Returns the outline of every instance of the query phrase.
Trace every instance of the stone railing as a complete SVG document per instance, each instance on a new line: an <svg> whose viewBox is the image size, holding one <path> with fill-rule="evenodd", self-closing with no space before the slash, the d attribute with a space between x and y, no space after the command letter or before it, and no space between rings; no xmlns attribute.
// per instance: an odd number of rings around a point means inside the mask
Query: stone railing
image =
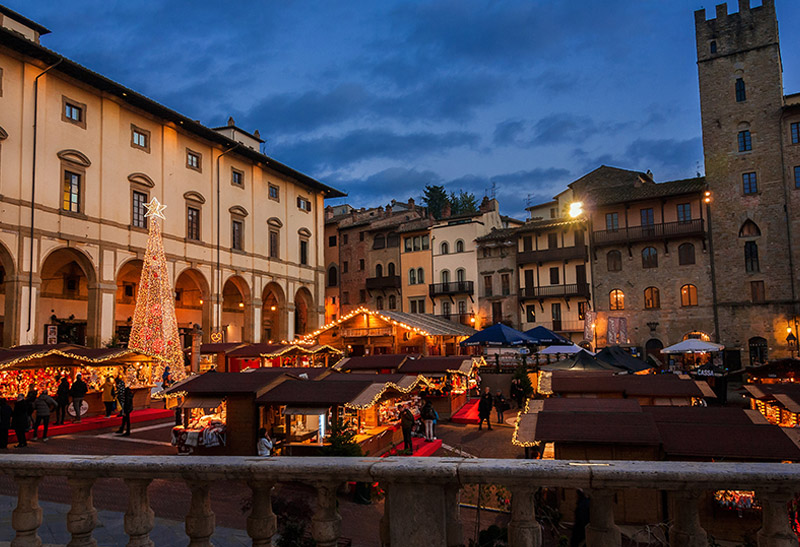
<svg viewBox="0 0 800 547"><path fill-rule="evenodd" d="M41 545L37 532L42 523L42 511L38 503L38 487L43 477L66 477L72 491L72 505L67 517L67 528L72 536L70 546L96 546L91 534L98 522L91 491L97 479L122 478L128 488L128 508L123 520L130 547L153 546L149 536L154 524L154 514L149 504L148 487L154 479L185 481L192 494L184 526L191 546L210 546L216 518L211 510L210 485L215 481L241 481L252 493L252 508L245 526L254 546L268 546L278 526L271 504L271 491L276 482L297 481L316 487L318 501L312 519L312 535L319 547L334 547L339 537L341 518L337 510L336 490L345 481L379 481L386 492L385 511L380 523L380 544L396 547L450 547L464 544L458 510L460 487L470 484L499 484L508 487L512 496L508 543L513 547L540 547L542 532L535 518L534 495L538 487L584 488L591 496L591 511L586 533L588 547L621 545L621 534L613 519L613 494L633 487L666 491L677 501L669 533L671 546L702 547L708 543L698 515L698 501L703 491L724 489L755 490L763 508L762 527L757 537L759 547L797 547L798 541L791 530L787 514L787 503L800 488L800 466L787 464L688 463L684 462L569 462L565 461L437 458L286 458L130 456L47 456L9 455L0 457L0 471L12 477L18 487L17 506L10 521L16 534L11 546L24 547Z"/></svg>

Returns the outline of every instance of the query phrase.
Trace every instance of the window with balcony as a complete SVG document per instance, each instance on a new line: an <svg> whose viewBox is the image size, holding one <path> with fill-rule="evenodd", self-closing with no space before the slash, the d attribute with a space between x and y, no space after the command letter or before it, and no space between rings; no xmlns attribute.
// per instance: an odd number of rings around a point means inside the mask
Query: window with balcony
<svg viewBox="0 0 800 547"><path fill-rule="evenodd" d="M755 172L750 172L742 174L743 189L743 193L746 195L758 194L757 176Z"/></svg>
<svg viewBox="0 0 800 547"><path fill-rule="evenodd" d="M620 310L624 310L624 292L619 289L613 289L609 294L609 306L611 311Z"/></svg>
<svg viewBox="0 0 800 547"><path fill-rule="evenodd" d="M678 251L679 265L688 265L695 264L695 246L691 243L684 243L679 246Z"/></svg>
<svg viewBox="0 0 800 547"><path fill-rule="evenodd" d="M501 291L503 296L507 296L510 295L510 274L501 274Z"/></svg>
<svg viewBox="0 0 800 547"><path fill-rule="evenodd" d="M744 246L745 268L747 273L755 273L760 272L758 250L758 244L754 241L747 241Z"/></svg>
<svg viewBox="0 0 800 547"><path fill-rule="evenodd" d="M658 268L658 259L657 250L653 247L649 246L644 248L642 252L642 268Z"/></svg>
<svg viewBox="0 0 800 547"><path fill-rule="evenodd" d="M607 253L607 269L609 272L620 271L622 270L622 256L620 251L616 250L612 250Z"/></svg>
<svg viewBox="0 0 800 547"><path fill-rule="evenodd" d="M736 102L742 102L746 101L746 88L744 80L741 78L737 78L735 82L735 96Z"/></svg>
<svg viewBox="0 0 800 547"><path fill-rule="evenodd" d="M441 283L449 283L450 281L450 271L448 270L442 270L440 274Z"/></svg>
<svg viewBox="0 0 800 547"><path fill-rule="evenodd" d="M698 305L698 298L696 285L688 284L681 287L681 306L685 307L696 306Z"/></svg>
<svg viewBox="0 0 800 547"><path fill-rule="evenodd" d="M618 213L614 212L615 213L608 213L605 215L606 219L606 230L611 231L618 231L619 227L619 217Z"/></svg>
<svg viewBox="0 0 800 547"><path fill-rule="evenodd" d="M456 280L459 282L465 282L466 280L466 274L465 269L461 268L460 268L456 270Z"/></svg>
<svg viewBox="0 0 800 547"><path fill-rule="evenodd" d="M548 245L548 249L554 249L558 248L558 234L556 233L548 233L547 235Z"/></svg>
<svg viewBox="0 0 800 547"><path fill-rule="evenodd" d="M550 268L549 269L549 275L550 285L558 285L559 283L560 273L560 269L557 267L552 267Z"/></svg>
<svg viewBox="0 0 800 547"><path fill-rule="evenodd" d="M529 236L525 236L522 238L523 244L523 252L528 252L533 250L533 241L532 236L528 235Z"/></svg>
<svg viewBox="0 0 800 547"><path fill-rule="evenodd" d="M389 262L387 266L387 276L393 277L396 273L395 269L395 265L393 262Z"/></svg>
<svg viewBox="0 0 800 547"><path fill-rule="evenodd" d="M493 296L493 289L492 276L490 275L483 276L484 286L484 296L489 297Z"/></svg>
<svg viewBox="0 0 800 547"><path fill-rule="evenodd" d="M644 292L644 309L656 309L660 308L660 298L659 289L655 287L647 287Z"/></svg>
<svg viewBox="0 0 800 547"><path fill-rule="evenodd" d="M375 268L375 273L377 278L383 277L383 267L381 264L377 264Z"/></svg>
<svg viewBox="0 0 800 547"><path fill-rule="evenodd" d="M531 323L535 323L536 321L536 306L534 305L527 305L526 308L526 322Z"/></svg>
<svg viewBox="0 0 800 547"><path fill-rule="evenodd" d="M652 226L655 224L654 219L654 212L653 208L644 208L640 209L640 213L641 225L645 227L648 226Z"/></svg>
<svg viewBox="0 0 800 547"><path fill-rule="evenodd" d="M751 134L749 130L743 130L738 133L738 152L751 151L752 149L752 141Z"/></svg>
<svg viewBox="0 0 800 547"><path fill-rule="evenodd" d="M677 204L677 216L678 222L687 222L691 221L692 217L691 210L691 203L685 203L683 204Z"/></svg>

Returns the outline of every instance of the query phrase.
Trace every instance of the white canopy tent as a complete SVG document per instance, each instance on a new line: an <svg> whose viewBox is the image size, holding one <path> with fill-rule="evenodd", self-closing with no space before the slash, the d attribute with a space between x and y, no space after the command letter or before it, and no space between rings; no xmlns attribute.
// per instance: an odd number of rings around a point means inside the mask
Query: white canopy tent
<svg viewBox="0 0 800 547"><path fill-rule="evenodd" d="M691 353L689 354L699 353L716 352L724 349L724 345L718 344L697 339L688 339L662 349L660 353L667 354L680 354Z"/></svg>

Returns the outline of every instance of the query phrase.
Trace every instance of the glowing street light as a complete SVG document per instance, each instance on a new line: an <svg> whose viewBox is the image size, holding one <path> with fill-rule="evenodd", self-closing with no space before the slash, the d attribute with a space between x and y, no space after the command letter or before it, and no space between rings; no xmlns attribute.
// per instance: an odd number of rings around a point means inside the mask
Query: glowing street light
<svg viewBox="0 0 800 547"><path fill-rule="evenodd" d="M583 214L583 202L574 202L569 204L569 215L571 218L575 218Z"/></svg>

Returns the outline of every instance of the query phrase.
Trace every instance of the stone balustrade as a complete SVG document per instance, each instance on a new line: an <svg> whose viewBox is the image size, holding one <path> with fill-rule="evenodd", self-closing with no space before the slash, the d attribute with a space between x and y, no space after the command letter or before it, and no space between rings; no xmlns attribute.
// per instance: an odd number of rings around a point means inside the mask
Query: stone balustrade
<svg viewBox="0 0 800 547"><path fill-rule="evenodd" d="M91 490L98 479L122 478L128 488L128 506L123 524L131 546L153 546L149 536L155 522L147 489L154 479L185 481L192 494L185 523L189 546L210 546L216 520L210 506L210 485L215 481L241 481L252 493L252 505L246 528L255 546L268 546L278 526L269 498L276 482L296 481L313 486L317 492L316 510L311 520L311 532L319 547L335 547L342 519L337 510L336 491L344 481L379 481L386 492L385 513L380 525L380 543L394 547L451 547L464 544L458 508L460 487L472 484L498 484L506 486L512 494L509 540L511 547L539 547L543 535L534 515L534 493L538 487L584 488L592 498L591 520L586 531L588 547L609 547L621 544L620 530L614 522L613 493L630 488L666 490L678 503L669 533L671 545L678 547L701 547L708 544L698 516L698 500L702 492L723 489L756 491L763 508L763 523L757 537L759 547L796 547L785 505L800 488L800 466L792 464L707 463L614 461L608 462L435 458L281 458L144 456L56 456L0 455L0 471L12 477L18 487L17 506L10 519L16 535L11 544L15 547L41 546L37 531L43 520L38 501L40 481L45 477L66 477L72 492L72 505L67 517L67 530L73 535L69 546L95 546L92 532L98 521Z"/></svg>

